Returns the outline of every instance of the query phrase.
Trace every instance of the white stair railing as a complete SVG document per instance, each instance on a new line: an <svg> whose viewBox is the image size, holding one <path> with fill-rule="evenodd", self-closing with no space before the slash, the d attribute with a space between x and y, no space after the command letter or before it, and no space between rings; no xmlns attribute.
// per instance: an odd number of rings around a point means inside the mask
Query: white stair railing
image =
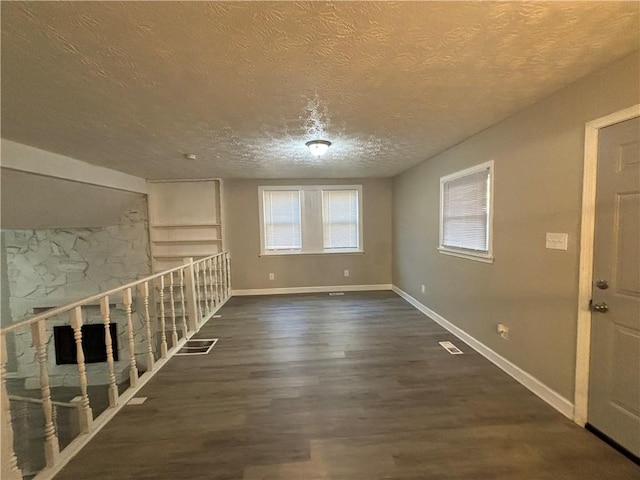
<svg viewBox="0 0 640 480"><path fill-rule="evenodd" d="M8 397L11 404L11 412L14 417L14 427L16 430L15 437L22 438L27 438L33 434L32 429L37 427L38 418L37 411L42 409L43 402L42 399L15 395L9 395ZM59 432L59 421L63 423L63 428L66 427L67 432L59 434L61 437L77 436L81 431L81 425L83 421L83 413L81 403L75 401L67 402L51 401L53 424L56 432ZM22 476L31 477L37 473L38 469L32 472L32 466L29 459L22 459ZM61 438L61 442L64 443L69 439ZM17 459L14 452L14 460L17 466Z"/></svg>
<svg viewBox="0 0 640 480"><path fill-rule="evenodd" d="M10 480L22 479L24 474L33 475L34 464L38 472L34 480L51 479L137 392L231 296L229 252L224 252L201 259L185 258L183 265L39 314L8 326L0 330L0 376L2 449L0 478ZM20 416L11 409L26 402L41 405L43 414L34 416L41 424L32 430L42 432L40 448L33 447L33 432L27 432L31 440L20 439L24 429L16 430L12 422ZM68 325L72 328L77 366L65 365L64 372L54 373L57 369L54 345L54 328ZM106 362L88 364L83 345L83 325L98 323L104 326ZM61 447L58 427L61 419L56 417L55 406L74 406L78 435ZM17 372L8 382L6 372L7 359L6 339L8 334L14 334L19 352ZM126 327L117 343L112 340L113 323ZM74 398L61 398L69 395L69 386L77 387L78 395ZM171 348L167 341L167 322L170 328ZM70 386L69 375L74 378Z"/></svg>

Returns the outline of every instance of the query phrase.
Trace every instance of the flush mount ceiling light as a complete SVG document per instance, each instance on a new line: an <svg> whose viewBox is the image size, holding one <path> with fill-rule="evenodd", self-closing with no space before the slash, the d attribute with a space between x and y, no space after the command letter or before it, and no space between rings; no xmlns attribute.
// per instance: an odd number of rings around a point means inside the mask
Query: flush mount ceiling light
<svg viewBox="0 0 640 480"><path fill-rule="evenodd" d="M326 140L312 140L305 143L312 155L319 157L325 154L330 146L331 146L331 142Z"/></svg>
<svg viewBox="0 0 640 480"><path fill-rule="evenodd" d="M190 160L196 160L197 158L197 156L195 154L191 153L185 153L184 156L185 159Z"/></svg>

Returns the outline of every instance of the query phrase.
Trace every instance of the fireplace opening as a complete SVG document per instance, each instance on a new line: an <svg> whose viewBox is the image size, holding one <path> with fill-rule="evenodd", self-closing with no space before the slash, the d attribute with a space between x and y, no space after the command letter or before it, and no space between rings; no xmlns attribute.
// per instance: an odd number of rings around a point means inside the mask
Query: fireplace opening
<svg viewBox="0 0 640 480"><path fill-rule="evenodd" d="M105 329L103 324L87 324L81 326L82 338L82 346L85 359L85 363L95 363L106 362L107 359L105 337ZM72 326L53 326L56 361L56 365L71 364L77 364L76 347ZM112 343L114 361L118 361L117 323L111 323L109 327Z"/></svg>

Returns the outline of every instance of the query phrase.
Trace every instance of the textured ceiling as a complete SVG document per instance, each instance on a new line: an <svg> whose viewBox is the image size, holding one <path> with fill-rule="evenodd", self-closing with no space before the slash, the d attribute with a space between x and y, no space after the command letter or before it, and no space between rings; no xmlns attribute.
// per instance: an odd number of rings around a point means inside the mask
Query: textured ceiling
<svg viewBox="0 0 640 480"><path fill-rule="evenodd" d="M587 74L639 48L639 2L334 2L2 2L2 137L146 178L263 177L342 177L395 175ZM303 146L306 141L320 137L334 142L327 156L315 160ZM182 153L196 153L196 161L183 160Z"/></svg>

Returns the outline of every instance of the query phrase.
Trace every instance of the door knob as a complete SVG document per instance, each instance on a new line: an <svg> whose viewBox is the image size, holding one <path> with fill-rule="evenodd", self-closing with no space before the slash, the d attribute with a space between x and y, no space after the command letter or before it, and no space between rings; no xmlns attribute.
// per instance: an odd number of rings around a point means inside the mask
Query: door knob
<svg viewBox="0 0 640 480"><path fill-rule="evenodd" d="M589 307L592 312L606 313L609 310L608 306L605 302L597 303L594 304L592 300L591 300L589 304Z"/></svg>

